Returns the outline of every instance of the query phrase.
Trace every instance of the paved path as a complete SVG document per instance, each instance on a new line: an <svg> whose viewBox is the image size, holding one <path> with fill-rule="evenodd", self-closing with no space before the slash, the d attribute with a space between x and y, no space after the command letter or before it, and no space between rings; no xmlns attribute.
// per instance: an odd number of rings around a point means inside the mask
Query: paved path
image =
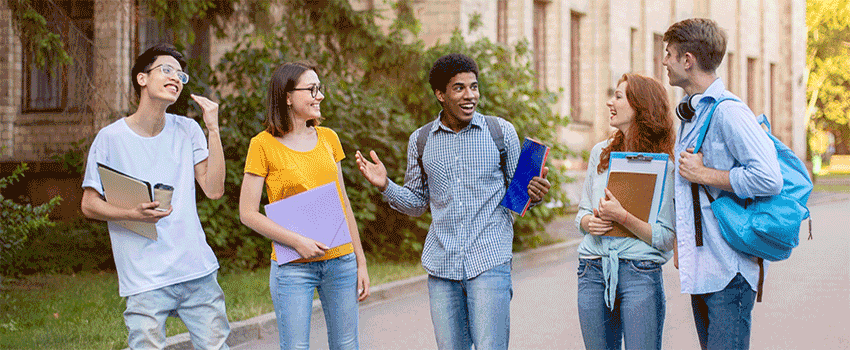
<svg viewBox="0 0 850 350"><path fill-rule="evenodd" d="M772 265L767 276L764 302L756 305L753 315L752 349L850 349L847 318L850 313L850 243L850 194L814 194L809 204L812 213L814 240L806 241L808 233L806 223L801 230L801 243L789 260ZM577 259L574 245L550 257L550 261L530 267L516 267L513 274L514 298L511 304L511 349L582 349L583 345L578 323L576 307L576 275ZM435 349L434 336L428 306L427 289L418 292L361 308L360 321L361 345L367 349ZM663 342L665 348L675 349L699 348L690 308L690 297L679 292L678 274L672 264L665 264L664 274L667 309ZM313 315L311 338L311 349L327 349L325 324L320 312ZM233 349L277 349L277 333L270 333L263 339L239 345Z"/></svg>

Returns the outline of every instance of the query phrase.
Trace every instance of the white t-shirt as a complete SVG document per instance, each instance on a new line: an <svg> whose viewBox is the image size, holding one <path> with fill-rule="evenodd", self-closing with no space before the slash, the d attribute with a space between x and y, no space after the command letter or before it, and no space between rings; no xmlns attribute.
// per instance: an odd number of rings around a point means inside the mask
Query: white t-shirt
<svg viewBox="0 0 850 350"><path fill-rule="evenodd" d="M102 195L103 191L97 167L100 163L136 178L148 181L152 186L161 183L173 186L172 213L156 222L158 240L154 241L126 229L112 222L107 223L119 280L119 295L124 297L203 277L217 270L219 266L216 257L208 244L197 213L194 169L194 165L208 158L209 152L204 134L198 123L188 118L166 113L164 129L155 137L142 137L131 130L123 118L101 129L95 138L90 149L82 187L91 187Z"/></svg>

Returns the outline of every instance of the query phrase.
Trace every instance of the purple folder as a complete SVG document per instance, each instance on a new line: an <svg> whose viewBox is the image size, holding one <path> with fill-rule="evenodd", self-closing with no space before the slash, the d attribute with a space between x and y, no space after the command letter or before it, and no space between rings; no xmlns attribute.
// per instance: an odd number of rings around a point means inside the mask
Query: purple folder
<svg viewBox="0 0 850 350"><path fill-rule="evenodd" d="M335 182L326 184L269 204L265 206L266 216L279 225L301 235L318 241L332 248L351 242L350 233ZM302 258L295 249L274 241L274 248L278 264L283 264Z"/></svg>

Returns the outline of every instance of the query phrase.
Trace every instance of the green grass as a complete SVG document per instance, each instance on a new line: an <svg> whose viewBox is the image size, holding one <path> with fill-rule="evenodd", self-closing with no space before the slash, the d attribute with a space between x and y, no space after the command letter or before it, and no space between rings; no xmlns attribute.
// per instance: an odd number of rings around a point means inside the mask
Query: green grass
<svg viewBox="0 0 850 350"><path fill-rule="evenodd" d="M122 316L125 306L125 300L118 296L117 276L113 273L82 273L74 275L37 275L18 280L4 280L4 287L0 291L0 349L121 349L126 347L127 333ZM232 322L251 318L273 311L269 293L268 278L269 268L252 271L219 275L219 282L225 294L229 318ZM381 262L369 260L370 283L373 287L384 283L424 274L419 262ZM168 336L186 332L185 326L177 319L169 317L166 326Z"/></svg>
<svg viewBox="0 0 850 350"><path fill-rule="evenodd" d="M850 193L850 174L830 174L818 176L816 179L814 186L814 191L819 192L833 192Z"/></svg>

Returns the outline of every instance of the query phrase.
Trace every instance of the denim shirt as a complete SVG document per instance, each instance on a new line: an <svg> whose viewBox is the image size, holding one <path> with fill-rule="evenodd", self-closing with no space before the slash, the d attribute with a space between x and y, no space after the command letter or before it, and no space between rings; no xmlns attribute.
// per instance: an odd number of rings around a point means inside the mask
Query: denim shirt
<svg viewBox="0 0 850 350"><path fill-rule="evenodd" d="M740 272L753 289L757 288L759 269L756 258L736 251L723 238L707 197L701 188L699 192L703 226L703 246L696 248L691 183L682 177L678 170L681 152L694 147L699 134L699 128L705 121L714 102L721 98L738 97L727 91L721 79L717 78L706 90L696 108L696 113L691 122L682 122L679 131L679 137L675 147L676 168L675 177L675 199L679 270L682 293L701 294L716 292L723 289ZM700 152L706 167L727 171L734 193L741 198L775 195L781 190L782 179L775 148L764 130L760 126L751 110L743 103L735 101L726 101L719 104L711 120ZM706 186L715 199L721 193L720 189Z"/></svg>
<svg viewBox="0 0 850 350"><path fill-rule="evenodd" d="M619 274L619 260L647 260L662 264L668 261L673 255L672 250L676 242L674 223L673 192L673 162L668 160L666 176L668 180L664 182L663 197L656 221L650 224L652 233L651 245L637 238L600 236L590 234L581 227L581 221L584 216L593 214L593 209L598 208L599 202L604 195L610 168L600 174L597 170L603 148L608 146L611 140L605 140L595 145L592 150L588 162L588 167L581 198L578 207L575 223L584 237L577 250L581 258L590 258L601 257L603 277L605 282L605 298L606 306L613 310L615 300Z"/></svg>
<svg viewBox="0 0 850 350"><path fill-rule="evenodd" d="M499 205L505 194L505 174L501 171L499 152L489 132L484 117L476 112L468 126L458 132L452 131L437 120L427 132L431 133L426 145L422 159L427 178L427 187L423 182L421 171L417 161L417 132L412 133L409 139L407 155L407 168L403 187L390 180L383 194L393 209L412 216L420 216L430 207L432 220L423 248L422 263L428 273L437 277L453 280L470 279L512 258L513 216L507 209ZM512 177L517 165L520 150L518 136L512 124L500 118L496 118L504 133L507 162L508 182Z"/></svg>

